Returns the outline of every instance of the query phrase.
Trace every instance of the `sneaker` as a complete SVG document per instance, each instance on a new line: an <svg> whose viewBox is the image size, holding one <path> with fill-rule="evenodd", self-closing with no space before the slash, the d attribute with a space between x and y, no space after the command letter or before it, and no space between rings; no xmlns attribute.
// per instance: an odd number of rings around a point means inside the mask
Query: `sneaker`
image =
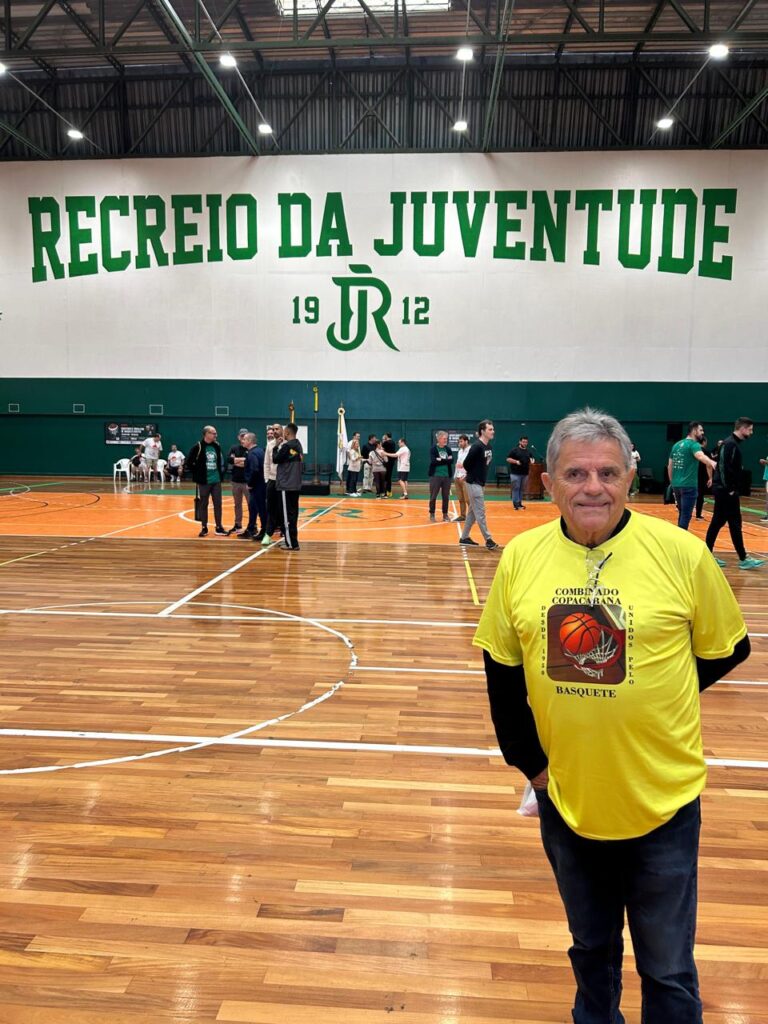
<svg viewBox="0 0 768 1024"><path fill-rule="evenodd" d="M430 514L429 516L429 520L432 522L436 522L436 518L435 514Z"/></svg>
<svg viewBox="0 0 768 1024"><path fill-rule="evenodd" d="M460 515L454 520L457 522L462 522L466 521L466 516L462 515Z"/></svg>
<svg viewBox="0 0 768 1024"><path fill-rule="evenodd" d="M449 522L451 521L450 516L446 514L442 516L442 521L445 522Z"/></svg>
<svg viewBox="0 0 768 1024"><path fill-rule="evenodd" d="M230 531L225 530L223 527L216 527L215 531L214 531L216 535L223 536L229 536Z"/></svg>
<svg viewBox="0 0 768 1024"><path fill-rule="evenodd" d="M491 539L489 539L485 545L488 550L496 550L502 546Z"/></svg>
<svg viewBox="0 0 768 1024"><path fill-rule="evenodd" d="M764 559L749 558L749 557L738 562L738 567L743 570L747 570L756 568L764 564Z"/></svg>
<svg viewBox="0 0 768 1024"><path fill-rule="evenodd" d="M461 545L472 546L479 546L477 542L470 537L465 538L461 537L458 543Z"/></svg>
<svg viewBox="0 0 768 1024"><path fill-rule="evenodd" d="M768 515L765 516L760 518L759 522L768 522Z"/></svg>
<svg viewBox="0 0 768 1024"><path fill-rule="evenodd" d="M261 546L268 547L272 545L273 543L272 539L270 535L265 534L262 538L260 542Z"/></svg>
<svg viewBox="0 0 768 1024"><path fill-rule="evenodd" d="M362 492L360 491L356 491L353 495L354 497L358 497L362 496Z"/></svg>
<svg viewBox="0 0 768 1024"><path fill-rule="evenodd" d="M725 568L727 563L723 560L716 558L715 559L716 562L720 567Z"/></svg>
<svg viewBox="0 0 768 1024"><path fill-rule="evenodd" d="M198 535L200 537L204 537L208 535L208 531L207 527L203 527L200 531Z"/></svg>
<svg viewBox="0 0 768 1024"><path fill-rule="evenodd" d="M253 532L246 530L244 530L237 534L237 539L250 540L253 538Z"/></svg>
<svg viewBox="0 0 768 1024"><path fill-rule="evenodd" d="M408 500L408 496L407 494L401 496L401 500Z"/></svg>
<svg viewBox="0 0 768 1024"><path fill-rule="evenodd" d="M705 517L697 515L695 518L697 520L703 521Z"/></svg>

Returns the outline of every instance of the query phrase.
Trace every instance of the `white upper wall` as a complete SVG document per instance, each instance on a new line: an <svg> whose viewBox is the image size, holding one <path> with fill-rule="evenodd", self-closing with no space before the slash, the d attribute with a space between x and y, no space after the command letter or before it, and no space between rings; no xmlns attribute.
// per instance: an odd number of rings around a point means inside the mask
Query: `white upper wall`
<svg viewBox="0 0 768 1024"><path fill-rule="evenodd" d="M768 377L765 313L768 290L768 152L629 153L617 154L392 155L0 164L0 374L21 377L143 377L450 381L454 380L765 381ZM402 248L391 243L398 210L402 215ZM166 221L155 230L155 246L144 237L160 215ZM444 237L434 227L444 215Z"/></svg>

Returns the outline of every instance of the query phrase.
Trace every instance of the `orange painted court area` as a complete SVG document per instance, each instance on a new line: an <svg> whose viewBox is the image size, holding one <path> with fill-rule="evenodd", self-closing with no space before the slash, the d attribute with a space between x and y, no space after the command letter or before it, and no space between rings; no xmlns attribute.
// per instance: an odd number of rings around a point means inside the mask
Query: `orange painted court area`
<svg viewBox="0 0 768 1024"><path fill-rule="evenodd" d="M96 479L35 482L0 478L0 536L21 536L171 540L198 540L193 514L193 491L168 488L148 490L140 485L129 488ZM426 497L417 495L406 501L400 499L348 498L337 493L327 497L303 497L299 516L303 542L320 541L401 544L455 545L461 524L443 522L438 511L437 522L429 521ZM558 512L549 501L530 501L523 512L515 512L503 491L489 487L486 509L489 527L496 541L503 544L523 531L551 520ZM640 499L629 507L673 522L677 519L675 507L663 505L657 496ZM744 538L751 549L764 550L767 531L745 513ZM226 528L233 526L233 502L225 487L223 520ZM691 521L690 531L704 537L712 506L706 506L704 522ZM721 532L716 549L729 552L731 545L727 530ZM219 538L211 533L205 543L234 543L234 538ZM452 500L451 515L458 514L458 505ZM212 508L208 515L212 526Z"/></svg>

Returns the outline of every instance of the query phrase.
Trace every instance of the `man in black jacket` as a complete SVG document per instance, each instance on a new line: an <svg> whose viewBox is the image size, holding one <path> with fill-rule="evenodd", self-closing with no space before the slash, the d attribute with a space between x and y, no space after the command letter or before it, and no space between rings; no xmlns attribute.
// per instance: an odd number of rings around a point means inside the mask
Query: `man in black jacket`
<svg viewBox="0 0 768 1024"><path fill-rule="evenodd" d="M743 570L755 569L764 563L762 559L748 558L743 539L739 492L742 464L741 443L753 433L754 428L753 421L746 417L739 417L735 423L733 433L724 442L720 450L713 486L714 500L714 512L706 536L706 545L712 552L719 533L723 525L728 524L732 542L739 559L739 568ZM717 559L719 565L724 567L726 563L722 559Z"/></svg>
<svg viewBox="0 0 768 1024"><path fill-rule="evenodd" d="M197 487L200 506L200 517L201 528L199 536L204 538L208 533L208 500L212 498L217 535L226 536L227 532L222 526L222 482L225 470L222 452L217 440L217 430L211 425L203 427L202 438L192 448L187 455L183 472L190 474Z"/></svg>
<svg viewBox="0 0 768 1024"><path fill-rule="evenodd" d="M292 423L284 427L284 441L273 451L272 460L277 467L276 488L282 503L284 540L280 547L290 550L299 550L298 533L299 498L302 482L303 460L303 448L297 436L297 427Z"/></svg>

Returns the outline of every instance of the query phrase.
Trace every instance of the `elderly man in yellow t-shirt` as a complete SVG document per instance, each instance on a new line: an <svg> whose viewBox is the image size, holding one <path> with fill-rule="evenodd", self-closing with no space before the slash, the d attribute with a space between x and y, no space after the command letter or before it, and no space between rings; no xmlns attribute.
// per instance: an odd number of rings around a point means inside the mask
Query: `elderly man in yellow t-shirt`
<svg viewBox="0 0 768 1024"><path fill-rule="evenodd" d="M701 793L707 781L701 734L699 693L749 656L747 631L733 593L710 552L698 538L666 522L624 508L634 469L629 438L617 419L586 408L558 422L549 441L544 482L563 518L514 537L503 553L474 641L484 652L492 716L503 756L529 778L536 793L543 844L564 902L573 944L569 952L577 984L573 1024L620 1024L622 933L626 912L642 986L643 1024L701 1024L702 1012L693 953Z"/></svg>

